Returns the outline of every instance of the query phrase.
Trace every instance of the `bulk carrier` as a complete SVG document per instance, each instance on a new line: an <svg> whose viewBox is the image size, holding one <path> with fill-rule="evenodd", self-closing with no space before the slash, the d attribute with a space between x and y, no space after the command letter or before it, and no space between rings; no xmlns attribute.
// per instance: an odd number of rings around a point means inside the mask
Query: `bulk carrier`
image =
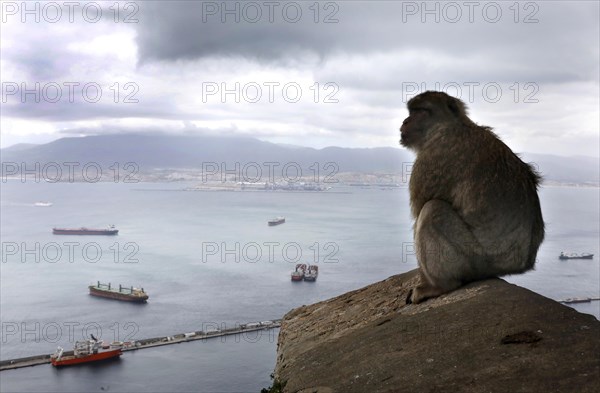
<svg viewBox="0 0 600 393"><path fill-rule="evenodd" d="M574 253L566 254L562 251L559 257L560 260L579 259L593 259L594 254L587 253L579 254Z"/></svg>
<svg viewBox="0 0 600 393"><path fill-rule="evenodd" d="M119 285L118 288L112 287L110 283L106 284L101 284L98 280L97 285L92 285L88 286L90 295L124 301L135 302L139 302L141 303L146 302L149 297L145 292L143 288L125 287Z"/></svg>

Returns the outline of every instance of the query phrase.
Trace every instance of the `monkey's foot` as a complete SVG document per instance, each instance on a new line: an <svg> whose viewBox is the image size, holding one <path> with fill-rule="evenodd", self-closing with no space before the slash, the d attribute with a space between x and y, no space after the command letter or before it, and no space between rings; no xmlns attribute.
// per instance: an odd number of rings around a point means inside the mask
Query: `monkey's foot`
<svg viewBox="0 0 600 393"><path fill-rule="evenodd" d="M405 301L406 304L412 304L412 295L414 290L411 288L408 293L406 298Z"/></svg>
<svg viewBox="0 0 600 393"><path fill-rule="evenodd" d="M422 302L430 298L436 297L446 292L448 292L440 288L429 286L424 285L420 285L410 290L407 296L406 304L417 304Z"/></svg>

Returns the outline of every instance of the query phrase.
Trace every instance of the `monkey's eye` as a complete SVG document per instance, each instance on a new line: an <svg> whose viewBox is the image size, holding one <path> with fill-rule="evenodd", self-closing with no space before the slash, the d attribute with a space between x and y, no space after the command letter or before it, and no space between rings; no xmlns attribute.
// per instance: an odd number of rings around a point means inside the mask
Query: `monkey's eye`
<svg viewBox="0 0 600 393"><path fill-rule="evenodd" d="M412 108L410 111L411 114L429 114L429 110L425 108L421 108L417 107L418 108Z"/></svg>

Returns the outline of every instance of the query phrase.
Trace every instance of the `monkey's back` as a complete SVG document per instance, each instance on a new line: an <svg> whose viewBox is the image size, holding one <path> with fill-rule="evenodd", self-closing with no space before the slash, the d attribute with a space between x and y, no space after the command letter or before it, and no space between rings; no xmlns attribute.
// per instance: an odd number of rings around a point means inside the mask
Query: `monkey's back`
<svg viewBox="0 0 600 393"><path fill-rule="evenodd" d="M532 253L534 258L544 233L543 224L537 191L539 177L529 165L525 163L487 127L481 127L472 125L434 131L424 146L418 151L410 181L411 204L413 215L416 219L423 205L429 200L438 199L448 202L470 228L482 246L501 253L516 244L520 245L518 252L527 252L529 265Z"/></svg>

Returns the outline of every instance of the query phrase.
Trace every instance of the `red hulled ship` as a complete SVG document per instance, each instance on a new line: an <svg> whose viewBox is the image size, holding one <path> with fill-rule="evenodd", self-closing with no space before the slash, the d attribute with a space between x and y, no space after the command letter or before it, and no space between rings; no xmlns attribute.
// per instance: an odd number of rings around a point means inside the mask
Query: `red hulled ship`
<svg viewBox="0 0 600 393"><path fill-rule="evenodd" d="M294 272L292 272L291 276L291 280L294 281L302 281L304 277L307 268L306 264L297 264Z"/></svg>
<svg viewBox="0 0 600 393"><path fill-rule="evenodd" d="M103 343L97 340L87 340L85 341L76 341L73 354L65 354L63 348L59 347L55 353L51 356L51 365L58 367L98 361L119 357L122 353L122 348L110 349L103 349Z"/></svg>

